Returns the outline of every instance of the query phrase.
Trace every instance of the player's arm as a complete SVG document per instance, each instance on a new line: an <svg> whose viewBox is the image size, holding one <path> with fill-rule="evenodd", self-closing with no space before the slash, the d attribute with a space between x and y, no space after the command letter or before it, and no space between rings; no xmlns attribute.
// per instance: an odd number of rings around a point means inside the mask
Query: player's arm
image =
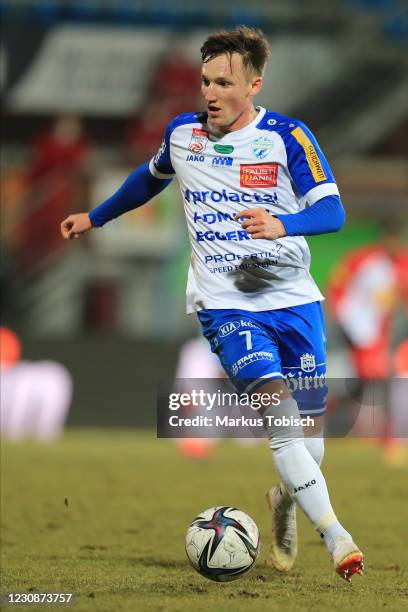
<svg viewBox="0 0 408 612"><path fill-rule="evenodd" d="M168 126L162 143L156 156L148 163L143 164L132 172L123 184L111 197L88 213L72 214L61 223L61 234L66 239L73 239L95 227L99 227L125 213L135 209L149 201L166 187L171 181L174 175L174 171L171 164L170 155L170 137L172 130L172 121Z"/></svg>
<svg viewBox="0 0 408 612"><path fill-rule="evenodd" d="M295 236L302 235L307 236L335 232L339 231L345 222L345 212L333 173L315 137L307 127L299 121L284 134L284 139L287 156L288 169L296 191L305 199L307 208L294 214L277 215L285 227L286 235Z"/></svg>
<svg viewBox="0 0 408 612"><path fill-rule="evenodd" d="M125 213L137 208L150 200L164 189L171 181L171 179L164 180L154 177L149 170L148 162L132 172L117 192L100 205L88 213L81 213L71 215L61 223L61 231L64 238L69 239L78 238L80 234L85 233L94 227L99 227Z"/></svg>
<svg viewBox="0 0 408 612"><path fill-rule="evenodd" d="M345 211L339 196L327 196L314 204L298 213L290 214L281 214L272 216L263 209L257 208L243 211L237 214L236 219L240 220L244 219L241 226L255 239L268 239L272 240L286 236L307 236L335 232L339 231L345 222Z"/></svg>
<svg viewBox="0 0 408 612"><path fill-rule="evenodd" d="M240 219L245 218L242 227L248 231L252 238L274 239L286 236L307 236L335 232L339 231L345 222L345 212L333 174L315 138L307 128L299 122L297 126L283 134L287 155L288 167L295 189L306 201L307 207L297 213L291 214L280 214L271 216L262 208L241 212L236 218Z"/></svg>
<svg viewBox="0 0 408 612"><path fill-rule="evenodd" d="M275 215L285 227L286 235L291 236L308 236L336 232L340 230L343 226L345 221L345 210L339 196L335 195L330 195L319 200L307 208L295 214L289 214Z"/></svg>

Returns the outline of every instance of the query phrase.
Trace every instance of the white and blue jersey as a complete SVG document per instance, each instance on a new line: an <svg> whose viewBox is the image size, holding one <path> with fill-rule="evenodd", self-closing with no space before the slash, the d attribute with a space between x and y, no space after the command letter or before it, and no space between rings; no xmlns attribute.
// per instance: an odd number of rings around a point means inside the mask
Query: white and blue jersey
<svg viewBox="0 0 408 612"><path fill-rule="evenodd" d="M320 416L324 413L326 390L326 334L320 302L323 298L309 272L310 252L302 231L296 232L296 225L307 210L310 234L322 215L321 204L335 197L338 212L342 208L333 174L313 135L300 121L259 108L256 118L246 127L221 136L212 132L205 113L182 115L170 122L160 149L149 165L150 173L158 179L167 179L176 175L180 185L192 248L187 290L187 312L197 311L204 334L219 357L224 368L239 391L252 392L271 378L284 378L298 403L302 415ZM275 240L253 240L235 219L236 214L252 207L260 207L280 218L285 225L290 218L295 223L285 237ZM340 225L344 220L340 212Z"/></svg>
<svg viewBox="0 0 408 612"><path fill-rule="evenodd" d="M299 121L258 107L257 117L246 127L221 136L212 133L205 113L192 113L181 115L169 123L163 142L157 154L149 163L150 172L159 179L177 177L182 194L192 250L187 289L187 311L192 312L204 309L237 309L262 312L310 303L324 299L309 272L310 252L304 236L288 236L274 241L263 239L255 240L234 220L236 213L254 207L261 207L273 215L297 213L325 197L339 194L332 172L315 139L308 129Z"/></svg>
<svg viewBox="0 0 408 612"><path fill-rule="evenodd" d="M181 115L169 123L161 146L155 158L133 171L116 193L88 214L92 224L97 227L145 203L166 187L175 174L180 184L192 248L187 291L187 312L197 311L205 335L238 389L253 391L267 379L285 378L304 414L320 415L324 405L325 347L326 337L320 301L322 296L309 273L310 253L304 236L338 231L344 223L344 211L333 175L315 139L308 129L297 120L259 108L256 118L242 129L223 135L212 132L204 112ZM235 219L236 214L254 207L260 207L280 219L286 230L286 236L277 240L254 240Z"/></svg>

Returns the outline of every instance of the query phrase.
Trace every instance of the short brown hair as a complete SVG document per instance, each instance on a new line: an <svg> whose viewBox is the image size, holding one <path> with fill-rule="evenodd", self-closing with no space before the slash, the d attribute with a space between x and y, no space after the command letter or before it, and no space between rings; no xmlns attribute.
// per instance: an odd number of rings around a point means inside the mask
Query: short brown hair
<svg viewBox="0 0 408 612"><path fill-rule="evenodd" d="M211 35L206 39L201 49L202 61L205 63L220 55L225 54L230 56L234 53L241 55L244 66L248 72L253 72L258 75L262 75L265 65L269 58L270 54L269 45L262 31L258 29L251 28L244 26L239 26L233 31L221 31Z"/></svg>

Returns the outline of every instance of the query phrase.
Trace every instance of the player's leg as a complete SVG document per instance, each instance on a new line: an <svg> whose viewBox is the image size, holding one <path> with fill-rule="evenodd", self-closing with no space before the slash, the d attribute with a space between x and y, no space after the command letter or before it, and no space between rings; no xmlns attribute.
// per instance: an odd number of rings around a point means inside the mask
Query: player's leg
<svg viewBox="0 0 408 612"><path fill-rule="evenodd" d="M320 304L314 303L273 312L271 321L278 336L280 353L288 385L294 397L281 407L287 415L295 414L298 408L295 397L299 404L300 417L315 419L315 427L307 433L312 434L302 440L301 429L279 428L269 425L268 432L271 448L274 452L274 460L284 486L279 486L279 495L275 489L271 495L274 506L275 517L286 517L287 531L294 532L290 519L294 511L291 499L295 500L314 525L316 529L324 538L326 545L334 560L336 568L342 576L348 578L356 571L361 571L362 556L349 534L338 521L332 508L325 480L319 466L324 452L322 432L318 432L325 405L325 329ZM287 543L282 539L280 546L283 552ZM270 409L268 413L275 414L275 410Z"/></svg>
<svg viewBox="0 0 408 612"><path fill-rule="evenodd" d="M293 498L288 492L282 480L280 483L272 487L267 491L266 496L267 503L272 515L272 533L270 551L270 561L273 566L280 571L286 572L290 570L293 566L297 556L297 536L296 513L296 504ZM319 417L317 425L318 429L317 433L310 432L308 427L304 427L304 442L307 449L315 461L320 467L324 453L324 439L321 432L323 421L323 417Z"/></svg>
<svg viewBox="0 0 408 612"><path fill-rule="evenodd" d="M223 367L229 378L233 383L238 392L250 395L267 380L277 380L279 386L276 390L283 387L287 391L282 372L280 359L276 340L270 332L263 326L261 313L238 310L218 310L212 309L199 311L198 315L204 335L210 343L211 348L218 356ZM243 428L242 433L246 439L248 435L248 430Z"/></svg>
<svg viewBox="0 0 408 612"><path fill-rule="evenodd" d="M268 381L267 387L262 388L269 397L278 392L281 398L289 400L292 398L284 381L276 337L273 331L265 329L262 319L264 314L239 311L206 310L199 313L199 317L205 337L209 340L212 350L217 353L226 372L238 390L242 392L260 391L256 388ZM297 555L297 542L295 512L295 504L289 496L290 513L282 512L278 509L279 515L274 521L273 541L276 541L276 546L272 546L272 551L275 567L282 571L287 571L292 567ZM285 486L282 485L284 504L287 499ZM273 513L271 496L267 493L267 499ZM295 416L299 416L295 405ZM302 431L298 436L303 437Z"/></svg>
<svg viewBox="0 0 408 612"><path fill-rule="evenodd" d="M318 466L305 446L302 429L299 424L293 426L293 420L299 419L298 407L286 386L282 384L282 371L276 335L272 329L267 331L261 313L250 313L242 311L223 311L212 310L199 312L199 318L205 335L210 342L213 350L217 352L227 373L238 389L244 392L256 392L272 398L276 395L277 385L283 390L278 413L275 405L268 407L264 414L266 429L274 455L275 463L284 485L316 527L325 537L329 547L333 548L332 543L337 535L352 542L351 538L338 522L332 510L325 482ZM289 426L274 425L274 419L277 415L289 419Z"/></svg>
<svg viewBox="0 0 408 612"><path fill-rule="evenodd" d="M325 384L320 389L307 391L302 388L302 382L307 375L323 377L326 372L326 335L324 321L321 312L316 313L312 312L312 319L309 318L310 305L298 309L301 328L297 333L298 317L295 312L295 329L290 325L285 334L278 334L283 369L294 398L297 402L301 416L313 418L313 425L303 427L305 446L316 462L320 467L324 454L324 439L323 430L326 390ZM271 547L271 560L273 565L282 571L288 571L295 560L286 554L286 562L282 568L281 550L296 549L296 504L282 482L270 489L267 495L268 503L273 515L274 528ZM276 313L278 321L285 317L283 313ZM282 322L277 327L282 332ZM291 311L297 309L288 309L289 316ZM291 546L287 544L292 540Z"/></svg>
<svg viewBox="0 0 408 612"><path fill-rule="evenodd" d="M292 398L281 402L280 413L288 417L288 426L276 425L276 408L268 408L264 414L265 424L276 468L286 489L303 511L324 539L328 550L332 557L336 571L345 579L350 580L352 575L357 572L362 574L363 566L363 555L353 541L351 536L339 522L333 510L324 477L318 465L307 449L303 440L301 427L292 426L291 417L295 419L298 412L297 403ZM278 549L272 550L272 560L277 568L286 571L293 558L294 539L293 532L289 529L290 523L287 517L288 524L285 531L286 539L281 536ZM278 537L284 526L281 521L277 521L277 511L273 512ZM268 383L258 390L261 393L269 393Z"/></svg>
<svg viewBox="0 0 408 612"><path fill-rule="evenodd" d="M204 335L210 343L212 351L218 354L221 363L228 376L236 388L241 392L251 393L266 380L275 379L283 380L279 353L276 339L264 327L260 318L260 313L237 310L228 310L212 309L199 311L198 315Z"/></svg>
<svg viewBox="0 0 408 612"><path fill-rule="evenodd" d="M293 343L291 338L292 330L289 330L288 342L281 342L282 325L280 323L283 311L271 313L272 318L271 323L276 328L282 362L282 367L302 416L313 414L313 426L307 426L303 428L305 446L315 461L320 467L324 453L323 422L324 418L323 414L326 393L324 389L312 398L302 398L302 393L297 390L302 386L299 382L299 373L301 373L301 366L298 351L291 351ZM291 569L296 559L297 549L296 504L292 496L287 490L283 481L269 489L266 496L267 501L272 517L272 531L270 551L270 562L277 570L286 572ZM310 354L316 362L316 353L318 357L318 369L319 375L325 373L325 334L323 319L318 321L319 333L319 340L317 350L309 339L314 337L313 332L315 328L310 321L310 329L306 330L306 344L302 343L303 355ZM302 360L302 364L307 370L313 365L311 358Z"/></svg>

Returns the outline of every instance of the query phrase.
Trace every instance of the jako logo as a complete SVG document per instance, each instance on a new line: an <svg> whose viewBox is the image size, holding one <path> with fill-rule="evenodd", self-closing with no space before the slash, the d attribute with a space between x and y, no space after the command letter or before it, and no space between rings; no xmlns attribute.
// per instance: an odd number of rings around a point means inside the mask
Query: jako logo
<svg viewBox="0 0 408 612"><path fill-rule="evenodd" d="M189 154L188 156L187 154L186 161L189 162L204 162L204 155Z"/></svg>
<svg viewBox="0 0 408 612"><path fill-rule="evenodd" d="M164 153L166 149L166 143L164 139L163 140L157 153L155 157L154 158L154 163L158 165L161 157Z"/></svg>
<svg viewBox="0 0 408 612"><path fill-rule="evenodd" d="M237 321L233 321L225 324L219 328L218 333L220 336L224 337L232 333L238 329L239 329L240 325L241 324Z"/></svg>
<svg viewBox="0 0 408 612"><path fill-rule="evenodd" d="M212 165L215 166L232 166L233 162L233 158L229 157L214 157L212 161Z"/></svg>
<svg viewBox="0 0 408 612"><path fill-rule="evenodd" d="M294 489L294 494L302 490L304 490L316 484L316 480L314 479L306 483L302 486L296 487Z"/></svg>

